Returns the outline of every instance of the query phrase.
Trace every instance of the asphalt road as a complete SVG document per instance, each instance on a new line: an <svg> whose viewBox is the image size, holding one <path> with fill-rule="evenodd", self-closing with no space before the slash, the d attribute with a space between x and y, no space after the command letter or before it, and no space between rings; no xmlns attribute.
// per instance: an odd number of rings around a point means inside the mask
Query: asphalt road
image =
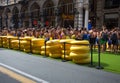
<svg viewBox="0 0 120 83"><path fill-rule="evenodd" d="M120 83L120 74L116 74L108 72L102 70L98 70L94 68L84 67L79 65L71 64L67 62L58 61L53 59L45 58L37 56L32 56L34 55L24 53L22 52L10 50L1 48L0 51L0 66L3 66L20 74L24 75L29 78L34 80L38 83L71 83Z"/></svg>
<svg viewBox="0 0 120 83"><path fill-rule="evenodd" d="M16 80L5 74L0 72L0 83L20 83L20 82Z"/></svg>

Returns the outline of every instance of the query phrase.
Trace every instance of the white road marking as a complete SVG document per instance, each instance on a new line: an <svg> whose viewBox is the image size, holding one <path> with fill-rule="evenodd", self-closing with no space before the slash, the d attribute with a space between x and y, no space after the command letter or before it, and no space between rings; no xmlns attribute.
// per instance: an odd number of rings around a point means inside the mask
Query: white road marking
<svg viewBox="0 0 120 83"><path fill-rule="evenodd" d="M19 70L5 64L1 63L0 64L0 65L7 68L20 74L27 77L32 79L38 82L43 83L50 83L37 77L31 75Z"/></svg>

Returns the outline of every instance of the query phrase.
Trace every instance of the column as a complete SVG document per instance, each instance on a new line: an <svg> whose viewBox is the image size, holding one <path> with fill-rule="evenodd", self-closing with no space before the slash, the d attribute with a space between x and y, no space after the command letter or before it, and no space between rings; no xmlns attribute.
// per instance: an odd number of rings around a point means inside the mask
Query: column
<svg viewBox="0 0 120 83"><path fill-rule="evenodd" d="M89 15L89 5L87 1L89 0L86 0L85 4L84 2L85 13L85 17L84 28L88 29L88 25Z"/></svg>
<svg viewBox="0 0 120 83"><path fill-rule="evenodd" d="M8 29L8 14L6 14L5 17L5 25Z"/></svg>
<svg viewBox="0 0 120 83"><path fill-rule="evenodd" d="M55 26L58 26L59 22L58 24L59 14L59 9L57 8L55 8L54 12L55 10Z"/></svg>
<svg viewBox="0 0 120 83"><path fill-rule="evenodd" d="M20 12L18 18L19 19L18 22L18 27L21 28L22 26L22 14Z"/></svg>
<svg viewBox="0 0 120 83"><path fill-rule="evenodd" d="M75 7L77 9L75 14L74 25L75 28L82 28L83 26L83 0L76 0Z"/></svg>
<svg viewBox="0 0 120 83"><path fill-rule="evenodd" d="M55 26L58 26L59 22L58 24L58 18L60 17L56 16L55 19Z"/></svg>
<svg viewBox="0 0 120 83"><path fill-rule="evenodd" d="M8 28L12 27L11 26L11 13L8 13Z"/></svg>
<svg viewBox="0 0 120 83"><path fill-rule="evenodd" d="M40 16L41 20L40 19L41 23L42 28L44 25L44 12L41 8L40 12Z"/></svg>
<svg viewBox="0 0 120 83"><path fill-rule="evenodd" d="M32 27L32 15L30 11L29 14L29 27Z"/></svg>
<svg viewBox="0 0 120 83"><path fill-rule="evenodd" d="M5 15L3 13L2 18L2 27L5 26Z"/></svg>
<svg viewBox="0 0 120 83"><path fill-rule="evenodd" d="M10 21L9 19L10 23L9 21L10 25L9 23L9 28L13 28L14 25L13 20L13 14L11 13L9 17Z"/></svg>
<svg viewBox="0 0 120 83"><path fill-rule="evenodd" d="M96 26L97 28L101 28L103 24L103 20L104 12L102 11L103 9L102 10L103 6L102 3L103 5L103 1L99 0L95 3L97 3L96 13L97 13Z"/></svg>
<svg viewBox="0 0 120 83"><path fill-rule="evenodd" d="M2 30L2 16L0 16L0 30Z"/></svg>
<svg viewBox="0 0 120 83"><path fill-rule="evenodd" d="M119 15L118 22L118 26L120 29L120 12L118 13ZM120 8L119 9L120 11Z"/></svg>

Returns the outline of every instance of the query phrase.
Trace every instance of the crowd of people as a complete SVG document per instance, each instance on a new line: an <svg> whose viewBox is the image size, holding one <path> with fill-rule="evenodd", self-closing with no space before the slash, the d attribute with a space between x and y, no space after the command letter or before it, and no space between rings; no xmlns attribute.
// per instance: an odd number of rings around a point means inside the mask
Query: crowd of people
<svg viewBox="0 0 120 83"><path fill-rule="evenodd" d="M120 28L114 28L110 30L108 30L108 29L104 27L105 28L93 28L90 30L85 29L87 28L71 28L73 27L64 28L59 26L57 27L49 26L51 27L47 27L33 28L23 28L13 29L15 28L11 29L5 28L1 30L0 35L1 36L11 35L12 36L23 37L28 36L38 38L45 38L46 40L57 39L67 39L84 40L89 40L90 43L95 45L97 44L101 44L102 48L102 51L106 51L106 47L107 48L112 52L117 53L120 48Z"/></svg>

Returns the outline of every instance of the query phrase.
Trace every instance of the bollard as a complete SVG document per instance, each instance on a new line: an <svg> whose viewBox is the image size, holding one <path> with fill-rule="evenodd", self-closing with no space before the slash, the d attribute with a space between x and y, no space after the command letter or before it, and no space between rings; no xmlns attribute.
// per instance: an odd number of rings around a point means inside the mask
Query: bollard
<svg viewBox="0 0 120 83"><path fill-rule="evenodd" d="M1 47L3 47L3 38L1 36Z"/></svg>
<svg viewBox="0 0 120 83"><path fill-rule="evenodd" d="M66 52L66 46L65 48L66 42L63 43L64 47L64 56L62 60L62 62L66 62L65 55L66 55L65 50Z"/></svg>
<svg viewBox="0 0 120 83"><path fill-rule="evenodd" d="M3 47L3 40L1 36L1 47Z"/></svg>
<svg viewBox="0 0 120 83"><path fill-rule="evenodd" d="M19 44L19 51L20 49L20 38L18 36Z"/></svg>
<svg viewBox="0 0 120 83"><path fill-rule="evenodd" d="M9 38L9 47L8 48L12 47L10 45L11 44L10 41L12 39Z"/></svg>
<svg viewBox="0 0 120 83"><path fill-rule="evenodd" d="M32 53L32 43L30 38L30 53Z"/></svg>
<svg viewBox="0 0 120 83"><path fill-rule="evenodd" d="M46 41L47 43L46 39L44 43L45 45L45 53L44 58L46 58L47 57L46 52Z"/></svg>
<svg viewBox="0 0 120 83"><path fill-rule="evenodd" d="M91 57L91 61L89 66L92 67L94 67L93 62L93 44L90 44L90 51Z"/></svg>
<svg viewBox="0 0 120 83"><path fill-rule="evenodd" d="M99 43L98 46L98 66L95 67L98 69L103 69L103 67L101 65L100 58L101 60L100 55L101 48Z"/></svg>

